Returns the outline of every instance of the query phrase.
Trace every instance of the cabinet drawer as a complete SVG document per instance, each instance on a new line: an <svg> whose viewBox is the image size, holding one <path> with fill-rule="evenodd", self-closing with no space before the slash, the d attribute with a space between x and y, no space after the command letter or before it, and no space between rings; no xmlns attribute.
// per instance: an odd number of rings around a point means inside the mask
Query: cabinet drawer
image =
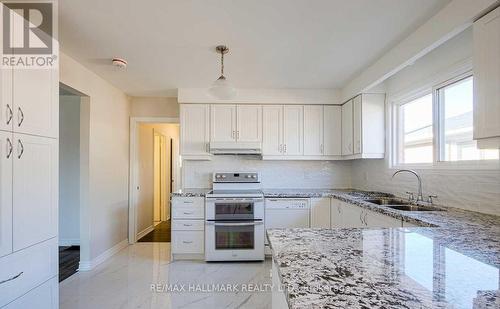
<svg viewBox="0 0 500 309"><path fill-rule="evenodd" d="M0 258L0 281L7 280L11 278L18 277L0 285L0 307L1 307L14 300L37 286L58 274L58 253L57 238L52 239L44 242L14 253Z"/></svg>
<svg viewBox="0 0 500 309"><path fill-rule="evenodd" d="M174 207L172 210L172 215L173 219L204 219L204 208L198 207Z"/></svg>
<svg viewBox="0 0 500 309"><path fill-rule="evenodd" d="M172 206L173 208L180 207L195 207L204 208L205 200L203 197L174 197L172 200Z"/></svg>
<svg viewBox="0 0 500 309"><path fill-rule="evenodd" d="M172 223L172 230L181 231L204 231L204 220L173 220Z"/></svg>
<svg viewBox="0 0 500 309"><path fill-rule="evenodd" d="M7 305L4 309L38 308L36 309L53 309L58 308L58 277L53 277L53 278L39 286L12 302Z"/></svg>
<svg viewBox="0 0 500 309"><path fill-rule="evenodd" d="M196 254L202 254L204 251L204 231L173 231L172 236L172 251L175 255L177 253Z"/></svg>

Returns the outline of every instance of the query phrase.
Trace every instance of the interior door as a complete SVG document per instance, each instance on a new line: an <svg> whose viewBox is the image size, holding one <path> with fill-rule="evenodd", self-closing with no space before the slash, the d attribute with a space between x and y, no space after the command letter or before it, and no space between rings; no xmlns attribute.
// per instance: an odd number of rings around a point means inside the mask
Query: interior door
<svg viewBox="0 0 500 309"><path fill-rule="evenodd" d="M14 105L13 109L14 119L14 131L16 132L51 137L58 137L58 81L57 70L53 69L28 69L20 68L13 71L13 91L12 93Z"/></svg>
<svg viewBox="0 0 500 309"><path fill-rule="evenodd" d="M303 155L303 113L304 109L302 105L285 105L283 109L283 127L284 155Z"/></svg>
<svg viewBox="0 0 500 309"><path fill-rule="evenodd" d="M329 155L340 156L342 153L342 107L340 106L328 105L324 107L324 155Z"/></svg>
<svg viewBox="0 0 500 309"><path fill-rule="evenodd" d="M353 100L351 100L342 105L342 155L353 155Z"/></svg>
<svg viewBox="0 0 500 309"><path fill-rule="evenodd" d="M237 110L237 138L238 142L262 142L262 107L259 105L238 105Z"/></svg>
<svg viewBox="0 0 500 309"><path fill-rule="evenodd" d="M57 208L58 200L58 139L40 137L14 133L13 184L13 250L17 251L44 240L57 236L58 216Z"/></svg>
<svg viewBox="0 0 500 309"><path fill-rule="evenodd" d="M360 95L353 99L353 153L358 154L362 153L362 96Z"/></svg>
<svg viewBox="0 0 500 309"><path fill-rule="evenodd" d="M323 129L323 106L319 105L308 105L304 107L304 155L322 155L324 148L323 140L324 136Z"/></svg>
<svg viewBox="0 0 500 309"><path fill-rule="evenodd" d="M8 254L12 252L12 188L13 156L13 134L8 132L0 131L0 257Z"/></svg>
<svg viewBox="0 0 500 309"><path fill-rule="evenodd" d="M236 105L217 104L213 104L211 107L211 142L236 142Z"/></svg>
<svg viewBox="0 0 500 309"><path fill-rule="evenodd" d="M282 142L283 119L283 106L279 105L270 105L262 107L263 113L263 155L282 155L282 148L283 140Z"/></svg>

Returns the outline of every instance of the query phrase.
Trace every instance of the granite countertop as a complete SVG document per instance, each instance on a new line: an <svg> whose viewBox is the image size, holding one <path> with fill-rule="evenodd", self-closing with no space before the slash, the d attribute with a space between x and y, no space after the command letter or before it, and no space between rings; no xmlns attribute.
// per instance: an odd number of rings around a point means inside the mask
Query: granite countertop
<svg viewBox="0 0 500 309"><path fill-rule="evenodd" d="M203 188L195 188L191 189L182 189L171 193L171 197L205 197L205 196L208 192L212 190L213 189Z"/></svg>
<svg viewBox="0 0 500 309"><path fill-rule="evenodd" d="M491 235L492 239L497 239L487 244L477 244L474 240L464 241L463 247L469 249L464 252L449 245L449 239L463 237L457 230L453 233L444 228L397 228L393 229L280 229L268 230L267 235L273 250L273 256L285 293L290 308L500 308L499 280L499 262L500 252L498 244L499 234ZM477 252L475 257L468 254L471 250ZM493 246L484 252L482 250L489 246ZM482 256L481 261L476 256Z"/></svg>
<svg viewBox="0 0 500 309"><path fill-rule="evenodd" d="M318 195L333 197L393 217L422 226L417 228L374 229L370 228L334 229L275 229L266 231L273 253L273 258L285 290L289 308L500 308L499 276L500 272L500 217L448 207L441 207L444 211L416 212L399 211L364 201L380 193L343 190L327 190Z"/></svg>

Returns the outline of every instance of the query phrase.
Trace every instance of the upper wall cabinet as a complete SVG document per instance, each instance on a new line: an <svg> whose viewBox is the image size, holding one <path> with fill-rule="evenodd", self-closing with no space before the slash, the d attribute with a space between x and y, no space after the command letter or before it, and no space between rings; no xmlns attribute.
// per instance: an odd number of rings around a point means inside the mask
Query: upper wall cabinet
<svg viewBox="0 0 500 309"><path fill-rule="evenodd" d="M263 146L262 153L263 157L270 156L288 157L301 156L303 153L303 105L270 105L268 106L263 106Z"/></svg>
<svg viewBox="0 0 500 309"><path fill-rule="evenodd" d="M328 159L335 159L335 156L341 156L341 127L342 119L341 106L327 105L304 105L304 156L311 158L315 156L320 156L319 158L327 159L327 157L331 157Z"/></svg>
<svg viewBox="0 0 500 309"><path fill-rule="evenodd" d="M211 107L211 127L210 142L215 144L220 143L232 143L236 142L243 143L261 143L262 139L262 109L260 105L237 105L213 104Z"/></svg>
<svg viewBox="0 0 500 309"><path fill-rule="evenodd" d="M180 124L181 154L183 159L188 160L209 160L211 156L209 153L209 142L210 122L209 105L205 104L182 104L180 107Z"/></svg>
<svg viewBox="0 0 500 309"><path fill-rule="evenodd" d="M500 148L500 92L499 88L500 82L500 8L497 8L474 23L473 29L474 49L473 55L474 67L474 139L476 139L479 148Z"/></svg>
<svg viewBox="0 0 500 309"><path fill-rule="evenodd" d="M346 102L342 107L342 153L347 159L370 158L383 158L385 151L385 94L362 94Z"/></svg>
<svg viewBox="0 0 500 309"><path fill-rule="evenodd" d="M311 105L309 106L304 106L304 155L323 155L324 147L324 130L323 105Z"/></svg>
<svg viewBox="0 0 500 309"><path fill-rule="evenodd" d="M324 141L323 154L327 156L340 156L342 153L342 107L333 105L324 105L323 115Z"/></svg>

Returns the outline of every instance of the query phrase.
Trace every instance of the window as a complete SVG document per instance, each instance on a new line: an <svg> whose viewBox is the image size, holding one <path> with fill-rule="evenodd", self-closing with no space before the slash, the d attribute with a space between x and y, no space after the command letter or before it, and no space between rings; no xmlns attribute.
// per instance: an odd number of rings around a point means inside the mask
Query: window
<svg viewBox="0 0 500 309"><path fill-rule="evenodd" d="M395 143L395 164L429 164L440 161L464 161L499 160L499 149L486 150L477 148L476 143L473 139L473 76L469 74L458 77L440 85L410 100L400 102L395 105L396 120L394 129Z"/></svg>
<svg viewBox="0 0 500 309"><path fill-rule="evenodd" d="M481 150L477 148L476 143L473 139L473 77L469 76L437 89L437 97L440 121L440 160L445 161L480 160L494 159L498 159L499 155L498 150Z"/></svg>
<svg viewBox="0 0 500 309"><path fill-rule="evenodd" d="M428 94L410 101L399 106L399 129L398 136L400 148L398 155L398 163L431 163L433 160L433 122L432 99L432 94Z"/></svg>

